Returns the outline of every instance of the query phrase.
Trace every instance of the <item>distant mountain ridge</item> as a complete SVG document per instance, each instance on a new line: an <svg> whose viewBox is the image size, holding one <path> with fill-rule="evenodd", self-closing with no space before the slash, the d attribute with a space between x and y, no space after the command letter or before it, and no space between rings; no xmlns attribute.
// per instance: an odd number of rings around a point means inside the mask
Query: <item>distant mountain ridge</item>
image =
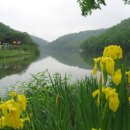
<svg viewBox="0 0 130 130"><path fill-rule="evenodd" d="M110 28L109 28L104 32L97 36L94 36L90 37L84 41L81 45L81 47L84 51L88 52L86 51L102 51L104 47L112 44L120 45L123 49L124 50L126 50L126 52L130 51L130 18L129 18L125 20L122 20L119 24L115 25Z"/></svg>
<svg viewBox="0 0 130 130"><path fill-rule="evenodd" d="M46 49L47 51L47 46L49 43L49 42L43 39L33 35L30 35L33 41L38 47L40 51L40 57L45 57L46 54L45 53Z"/></svg>
<svg viewBox="0 0 130 130"><path fill-rule="evenodd" d="M38 45L40 47L45 47L49 42L43 39L33 35L30 35L34 43Z"/></svg>
<svg viewBox="0 0 130 130"><path fill-rule="evenodd" d="M57 39L53 41L48 44L48 49L57 50L79 50L80 48L81 43L87 38L91 36L96 36L100 34L106 30L104 29L101 29L97 30L92 30L82 31L78 33L72 33L62 36Z"/></svg>
<svg viewBox="0 0 130 130"><path fill-rule="evenodd" d="M62 36L51 42L47 42L46 40L41 39L37 39L37 41L35 37L35 41L38 43L39 41L39 46L41 41L41 48L45 48L46 50L59 51L77 51L81 49L82 50L87 52L88 51L102 51L104 47L113 44L119 45L125 50L130 50L130 18L129 18L125 20L120 21L122 22L118 24L111 27L107 29L103 29L93 30L82 31L78 33L72 33L65 35Z"/></svg>

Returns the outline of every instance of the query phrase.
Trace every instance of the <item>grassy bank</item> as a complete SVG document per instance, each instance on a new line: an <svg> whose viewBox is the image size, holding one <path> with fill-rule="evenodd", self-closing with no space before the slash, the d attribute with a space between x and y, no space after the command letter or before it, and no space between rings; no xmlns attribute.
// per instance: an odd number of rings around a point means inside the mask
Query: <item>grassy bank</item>
<svg viewBox="0 0 130 130"><path fill-rule="evenodd" d="M7 57L4 58L0 58L0 63L1 67L3 65L9 64L13 64L18 63L22 61L22 62L26 59L34 59L32 58L36 59L36 57L34 57L34 56L30 54L31 55L21 55L19 58L19 55L17 56L12 57L14 56L10 57L5 58Z"/></svg>
<svg viewBox="0 0 130 130"><path fill-rule="evenodd" d="M17 57L31 55L38 55L39 53L39 51L37 45L33 44L31 45L27 45L25 44L21 46L16 47L18 48L13 49L9 50L11 49L1 49L0 52L0 58L4 58Z"/></svg>
<svg viewBox="0 0 130 130"><path fill-rule="evenodd" d="M15 57L20 56L33 54L31 52L27 52L22 50L0 50L0 58L4 58Z"/></svg>

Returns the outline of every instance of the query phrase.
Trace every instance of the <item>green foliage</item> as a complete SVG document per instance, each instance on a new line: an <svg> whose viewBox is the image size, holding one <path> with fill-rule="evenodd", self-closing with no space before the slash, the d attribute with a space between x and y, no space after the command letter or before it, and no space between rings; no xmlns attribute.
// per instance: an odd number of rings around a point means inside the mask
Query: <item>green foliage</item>
<svg viewBox="0 0 130 130"><path fill-rule="evenodd" d="M28 34L24 32L23 33L10 28L10 27L7 26L2 23L0 23L0 42L7 42L12 43L14 41L21 41L23 43L33 43L32 40Z"/></svg>
<svg viewBox="0 0 130 130"><path fill-rule="evenodd" d="M28 97L28 103L29 109L27 110L33 114L31 120L30 125L26 126L26 130L30 130L30 128L33 130L77 130L86 129L88 130L94 126L99 124L95 121L99 118L96 115L97 115L96 106L94 102L94 100L91 94L94 90L98 88L96 80L94 79L89 80L87 77L86 80L83 80L76 83L70 83L70 78L66 76L63 79L60 74L56 74L52 77L45 75L47 74L40 73L36 75L35 75L33 80L32 80L28 83L23 84L24 88L26 88L25 92ZM91 84L92 85L94 86L90 89Z"/></svg>
<svg viewBox="0 0 130 130"><path fill-rule="evenodd" d="M106 5L106 0L77 0L78 4L79 3L82 13L83 16L87 16L87 15L92 13L92 11L97 9L101 9L101 5ZM128 4L130 1L130 0L122 0L126 3L124 4Z"/></svg>
<svg viewBox="0 0 130 130"><path fill-rule="evenodd" d="M93 128L98 128L102 125L102 130L118 130L116 129L125 130L129 130L130 128L129 122L130 120L130 109L128 109L128 105L124 104L124 98L120 99L120 106L119 110L115 113L114 113L108 109L108 106L105 106L105 110L107 110L108 111L104 111L104 107L102 106L103 111L99 111L98 105L95 100L92 96L92 92L99 88L97 80L91 77L83 80L78 81L74 83L71 82L71 78L67 76L66 75L63 79L60 74L56 74L52 76L51 76L47 73L38 73L37 75L33 75L33 79L29 81L31 82L26 83L26 82L22 84L20 92L24 90L24 92L28 98L28 113L32 113L32 118L31 116L30 124L24 126L26 130L79 130L83 129L86 130L90 130ZM121 84L120 89L121 89L119 95L123 96L125 88L126 87ZM106 112L104 113L105 115L104 120L101 122L101 112Z"/></svg>
<svg viewBox="0 0 130 130"><path fill-rule="evenodd" d="M96 36L100 34L100 33L105 31L105 29L101 29L99 30L95 30L83 31L78 33L74 33L66 35L63 36L48 44L48 46L47 46L49 50L64 50L68 51L79 50L80 48L81 43L87 38L91 36Z"/></svg>
<svg viewBox="0 0 130 130"><path fill-rule="evenodd" d="M14 50L0 50L0 58L6 58L20 56L25 54L25 52L24 51Z"/></svg>
<svg viewBox="0 0 130 130"><path fill-rule="evenodd" d="M5 43L3 42L8 43L12 45L11 48L13 50L0 50L0 57L4 57L6 52L7 52L6 57L17 56L17 55L21 55L21 51L22 51L26 54L27 53L23 51L28 51L27 54L29 51L30 55L31 53L33 54L37 54L39 53L36 43L35 45L29 34L25 32L23 32L23 33L10 28L10 27L7 26L2 23L0 23L0 42ZM15 45L11 44L14 42L12 41L19 41L22 43L19 45ZM17 50L18 50L20 51L16 52L20 54L13 53L17 51Z"/></svg>
<svg viewBox="0 0 130 130"><path fill-rule="evenodd" d="M103 50L104 47L108 45L114 44L119 45L124 49L122 50L129 51L130 47L130 22L130 18L128 19L121 22L121 23L114 26L108 29L104 32L102 33L98 36L94 36L90 37L83 42L81 46L81 48L85 51L99 51Z"/></svg>
<svg viewBox="0 0 130 130"><path fill-rule="evenodd" d="M0 52L0 58L6 58L13 57L17 57L20 56L18 57L25 55L38 55L39 53L39 52L36 45L34 44L35 45L24 44L23 45L14 47L14 49L13 50L5 49L1 49Z"/></svg>

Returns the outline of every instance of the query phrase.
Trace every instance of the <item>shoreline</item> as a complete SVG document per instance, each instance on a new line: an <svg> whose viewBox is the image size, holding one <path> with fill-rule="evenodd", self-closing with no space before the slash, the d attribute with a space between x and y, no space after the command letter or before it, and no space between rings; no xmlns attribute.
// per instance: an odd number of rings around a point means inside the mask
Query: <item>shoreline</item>
<svg viewBox="0 0 130 130"><path fill-rule="evenodd" d="M32 55L36 55L38 54L34 51L28 50L30 51L18 50L0 50L0 59L6 58L10 58L24 56Z"/></svg>

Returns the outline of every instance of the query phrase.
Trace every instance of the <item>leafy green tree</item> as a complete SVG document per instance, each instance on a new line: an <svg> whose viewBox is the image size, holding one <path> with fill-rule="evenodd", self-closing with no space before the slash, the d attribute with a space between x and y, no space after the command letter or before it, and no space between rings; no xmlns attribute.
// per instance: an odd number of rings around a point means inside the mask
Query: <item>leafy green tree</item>
<svg viewBox="0 0 130 130"><path fill-rule="evenodd" d="M101 5L106 5L106 1L105 3L106 0L78 0L78 2L80 6L82 13L83 16L87 16L87 15L92 13L92 10L101 9ZM122 0L126 3L124 4L130 4L130 0Z"/></svg>

